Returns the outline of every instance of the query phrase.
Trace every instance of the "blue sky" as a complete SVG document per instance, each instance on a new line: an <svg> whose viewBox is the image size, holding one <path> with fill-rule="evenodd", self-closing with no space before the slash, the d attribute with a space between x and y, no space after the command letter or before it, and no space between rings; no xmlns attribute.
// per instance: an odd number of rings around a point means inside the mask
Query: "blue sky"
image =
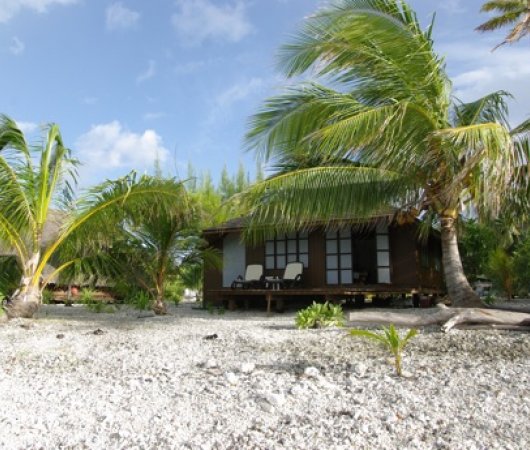
<svg viewBox="0 0 530 450"><path fill-rule="evenodd" d="M279 91L284 81L274 67L276 51L306 16L326 2L317 0L131 0L0 0L0 58L2 62L0 100L0 111L14 118L31 134L37 125L53 121L60 124L65 141L85 164L81 171L81 184L86 185L123 174L133 168L143 171L152 171L154 158L158 155L166 171L184 176L188 160L199 170L209 170L215 179L225 164L233 173L241 160L254 173L254 155L244 153L242 143L248 117L255 112L265 98ZM482 0L411 0L425 26L437 11L436 39L438 52L446 56L449 73L453 78L456 95L467 101L494 90L509 90L516 98L512 105L512 120L514 124L530 116L530 40L490 53L491 48L502 39L503 33L481 35L472 30L488 17L479 13Z"/></svg>

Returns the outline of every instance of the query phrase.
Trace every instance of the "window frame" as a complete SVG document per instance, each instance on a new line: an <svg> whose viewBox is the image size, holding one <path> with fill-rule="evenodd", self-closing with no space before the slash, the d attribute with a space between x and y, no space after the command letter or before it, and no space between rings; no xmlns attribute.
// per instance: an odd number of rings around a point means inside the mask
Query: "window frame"
<svg viewBox="0 0 530 450"><path fill-rule="evenodd" d="M334 231L326 231L325 236L325 277L326 285L330 286L351 285L355 284L354 259L354 236L353 231L350 227L345 234L345 229L341 229ZM336 268L330 268L328 262L328 257L336 257ZM337 282L333 283L329 281L329 273L334 271L337 275ZM351 282L343 282L343 272L345 272L349 271ZM349 252L344 251L340 241L349 241ZM350 256L349 267L343 267L343 256ZM335 242L335 252L328 252L328 242ZM334 237L330 237L331 233L333 233Z"/></svg>
<svg viewBox="0 0 530 450"><path fill-rule="evenodd" d="M306 269L309 265L309 233L305 232L298 232L294 233L284 234L265 241L265 268L268 270L282 270L291 262L301 262ZM306 241L305 248L306 246L305 252L301 247L301 242ZM272 243L272 252L268 250ZM271 257L273 260L273 264L269 264Z"/></svg>

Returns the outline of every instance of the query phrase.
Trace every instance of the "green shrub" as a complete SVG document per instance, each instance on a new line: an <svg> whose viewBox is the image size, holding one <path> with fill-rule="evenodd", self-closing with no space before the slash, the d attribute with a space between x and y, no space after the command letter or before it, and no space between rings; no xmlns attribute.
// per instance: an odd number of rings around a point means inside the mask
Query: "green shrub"
<svg viewBox="0 0 530 450"><path fill-rule="evenodd" d="M493 305L495 304L497 300L496 297L491 294L489 294L484 298L481 300L487 305Z"/></svg>
<svg viewBox="0 0 530 450"><path fill-rule="evenodd" d="M89 304L94 302L94 297L95 291L91 289L87 288L83 288L81 291L79 298L80 301L85 304Z"/></svg>
<svg viewBox="0 0 530 450"><path fill-rule="evenodd" d="M165 300L173 302L176 306L181 302L184 296L185 287L177 281L176 281L166 283L165 288Z"/></svg>
<svg viewBox="0 0 530 450"><path fill-rule="evenodd" d="M81 303L82 303L86 306L89 311L96 313L110 313L114 312L114 308L112 306L106 305L104 301L95 299L94 297L95 291L91 289L87 288L82 288L79 299Z"/></svg>
<svg viewBox="0 0 530 450"><path fill-rule="evenodd" d="M514 257L505 250L501 248L497 248L490 256L488 263L488 274L495 288L505 293L506 297L510 300L513 296L516 282L515 276Z"/></svg>
<svg viewBox="0 0 530 450"><path fill-rule="evenodd" d="M414 329L409 329L405 337L403 339L400 335L393 324L388 327L382 327L383 334L366 330L354 329L350 330L349 335L363 337L375 341L381 344L390 351L390 352L394 357L394 363L397 375L402 376L402 354L405 347L411 339L418 334L418 330Z"/></svg>
<svg viewBox="0 0 530 450"><path fill-rule="evenodd" d="M42 292L42 303L45 304L51 304L54 299L54 292L48 289L44 289Z"/></svg>
<svg viewBox="0 0 530 450"><path fill-rule="evenodd" d="M520 242L514 253L513 264L516 278L517 290L518 294L524 296L528 295L530 288L530 236L526 235Z"/></svg>
<svg viewBox="0 0 530 450"><path fill-rule="evenodd" d="M126 299L127 303L132 305L135 309L142 310L146 310L150 308L151 302L151 296L147 292L140 290L136 290L136 292L130 297Z"/></svg>
<svg viewBox="0 0 530 450"><path fill-rule="evenodd" d="M210 315L211 313L212 315L216 313L219 315L224 315L226 312L226 310L224 306L215 306L211 303L207 303L206 308L206 309Z"/></svg>
<svg viewBox="0 0 530 450"><path fill-rule="evenodd" d="M334 305L327 302L321 304L314 302L311 306L298 312L295 321L296 325L299 329L316 328L320 328L334 326L344 326L345 318L341 305Z"/></svg>
<svg viewBox="0 0 530 450"><path fill-rule="evenodd" d="M459 248L465 273L470 281L476 280L479 276L483 275L487 272L489 257L499 243L498 235L491 226L481 224L474 220L467 220L462 223L462 228L459 240Z"/></svg>
<svg viewBox="0 0 530 450"><path fill-rule="evenodd" d="M128 282L124 281L117 281L112 288L112 292L114 296L118 299L128 303L131 298L134 297L139 290L137 286Z"/></svg>

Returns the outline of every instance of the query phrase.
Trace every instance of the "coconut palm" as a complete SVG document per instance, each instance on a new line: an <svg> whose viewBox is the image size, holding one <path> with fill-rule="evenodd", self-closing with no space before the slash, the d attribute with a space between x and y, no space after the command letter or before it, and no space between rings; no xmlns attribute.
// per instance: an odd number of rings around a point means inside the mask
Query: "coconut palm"
<svg viewBox="0 0 530 450"><path fill-rule="evenodd" d="M500 14L485 22L475 29L482 32L493 31L506 26L513 26L509 33L503 41L492 50L494 50L507 43L514 43L530 33L530 0L492 0L486 2L481 9L482 12L490 12L494 11Z"/></svg>
<svg viewBox="0 0 530 450"><path fill-rule="evenodd" d="M6 116L0 116L0 246L15 255L22 274L19 286L5 307L8 317L32 317L41 301L42 290L46 282L43 276L45 268L60 248L75 234L85 233L91 237L97 232L104 236L105 225L110 230L118 222L125 212L149 207L155 203L169 207L181 197L173 185L164 184L147 177L137 177L134 173L116 181L107 181L91 189L78 200L74 200L75 169L77 162L63 142L58 125L48 125L42 146L30 147L16 123ZM64 208L60 216L61 225L46 239L45 228L49 222L52 208ZM73 264L77 258L67 261L63 261L52 276Z"/></svg>
<svg viewBox="0 0 530 450"><path fill-rule="evenodd" d="M129 216L123 229L124 237L121 245L116 249L115 260L122 276L149 292L153 294L152 310L157 314L162 315L167 313L165 298L166 284L169 278L176 279L181 275L182 270L189 266L218 263L217 253L208 247L201 237L198 227L199 212L197 208L182 189L184 200L179 207L169 211L165 208L156 207L147 214Z"/></svg>
<svg viewBox="0 0 530 450"><path fill-rule="evenodd" d="M252 118L246 139L249 148L276 167L299 161L318 161L318 166L288 171L257 185L246 194L245 200L251 211L250 229L256 235L264 224L271 224L279 231L302 227L315 220L321 221L339 217L362 217L399 210L440 222L444 269L448 291L455 305L478 305L479 301L464 275L457 244L456 222L464 202L471 202L481 215L495 215L513 182L512 176L525 160L522 154L528 150L528 123L511 133L507 121L506 92L495 92L471 103L463 103L451 97L451 84L446 73L444 62L434 51L432 37L433 23L423 32L415 14L405 2L397 0L342 0L318 11L307 19L292 41L281 49L279 64L288 78L312 75L313 80L288 87L284 93L267 100L264 107Z"/></svg>

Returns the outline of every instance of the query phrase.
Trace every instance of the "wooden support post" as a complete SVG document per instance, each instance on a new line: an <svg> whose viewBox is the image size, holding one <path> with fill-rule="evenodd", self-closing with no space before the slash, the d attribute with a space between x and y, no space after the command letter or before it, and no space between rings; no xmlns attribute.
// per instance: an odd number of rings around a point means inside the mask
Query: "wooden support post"
<svg viewBox="0 0 530 450"><path fill-rule="evenodd" d="M272 297L272 293L268 292L266 295L267 307L267 316L270 316L271 314L271 307Z"/></svg>
<svg viewBox="0 0 530 450"><path fill-rule="evenodd" d="M229 311L233 311L237 309L237 303L235 299L236 298L230 297L228 300L228 307Z"/></svg>

